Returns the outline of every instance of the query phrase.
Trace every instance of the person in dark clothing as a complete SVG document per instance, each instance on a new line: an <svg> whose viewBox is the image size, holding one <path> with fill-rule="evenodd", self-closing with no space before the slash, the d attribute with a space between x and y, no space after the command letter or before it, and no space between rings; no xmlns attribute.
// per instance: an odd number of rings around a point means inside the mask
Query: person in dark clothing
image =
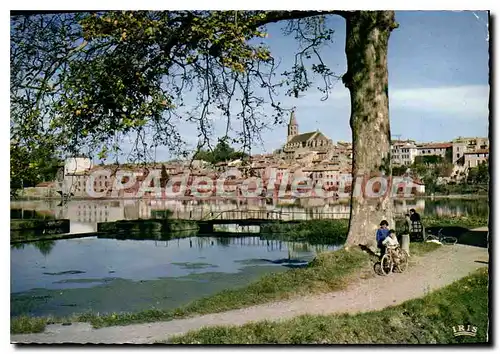
<svg viewBox="0 0 500 354"><path fill-rule="evenodd" d="M389 234L388 223L386 220L382 220L380 224L380 228L377 231L376 235L377 247L380 249L382 257L385 253L386 248L382 243Z"/></svg>
<svg viewBox="0 0 500 354"><path fill-rule="evenodd" d="M414 210L416 209L410 209L410 220L411 224L410 231L410 239L413 240L423 240L424 236L424 233L420 215Z"/></svg>
<svg viewBox="0 0 500 354"><path fill-rule="evenodd" d="M420 215L414 210L416 209L410 209L410 220L413 222L417 221L420 222L421 220Z"/></svg>

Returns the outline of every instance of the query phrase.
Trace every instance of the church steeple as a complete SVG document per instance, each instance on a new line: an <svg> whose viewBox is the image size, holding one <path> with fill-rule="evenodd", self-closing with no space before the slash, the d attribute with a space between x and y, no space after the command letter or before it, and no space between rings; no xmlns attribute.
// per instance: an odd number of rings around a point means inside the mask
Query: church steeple
<svg viewBox="0 0 500 354"><path fill-rule="evenodd" d="M290 120L288 126L287 142L291 140L294 136L298 135L298 126L297 121L295 115L295 107L294 107L290 115Z"/></svg>

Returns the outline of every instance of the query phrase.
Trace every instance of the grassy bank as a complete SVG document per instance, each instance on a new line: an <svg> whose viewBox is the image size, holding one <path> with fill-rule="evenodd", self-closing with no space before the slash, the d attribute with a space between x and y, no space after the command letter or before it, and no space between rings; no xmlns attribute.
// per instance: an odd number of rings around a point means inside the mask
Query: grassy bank
<svg viewBox="0 0 500 354"><path fill-rule="evenodd" d="M347 285L349 276L361 268L369 266L368 257L360 251L355 250L351 251L340 250L336 252L324 253L319 256L307 268L299 268L276 274L269 274L243 288L225 290L212 296L200 299L188 305L172 311L164 311L157 309L127 314L113 314L100 316L93 314L79 316L78 320L90 322L96 327L168 320L210 313L215 313L289 298L312 293L340 290Z"/></svg>
<svg viewBox="0 0 500 354"><path fill-rule="evenodd" d="M183 307L173 310L152 309L134 313L123 313L99 314L91 313L76 315L70 318L33 318L24 316L11 319L11 333L21 333L42 332L47 323L82 322L89 322L96 328L108 326L171 320L176 319L211 313L216 313L290 298L303 295L341 290L346 286L355 275L366 274L366 276L374 275L372 268L375 258L371 257L357 249L347 251L343 249L338 251L321 253L317 258L306 267L293 269L280 273L269 274L245 287L225 290L215 295L197 300ZM418 256L436 249L441 246L428 243L411 243L410 254Z"/></svg>
<svg viewBox="0 0 500 354"><path fill-rule="evenodd" d="M466 229L471 229L489 225L488 224L488 216L479 216L475 215L467 216L442 216L444 217L422 215L422 223L425 228L434 227L458 227ZM396 224L396 229L398 232L404 229L404 225L405 221L402 217L395 220Z"/></svg>
<svg viewBox="0 0 500 354"><path fill-rule="evenodd" d="M11 242L28 242L37 240L56 239L59 235L67 233L70 231L70 221L67 219L49 219L45 220L39 219L10 219L10 238Z"/></svg>
<svg viewBox="0 0 500 354"><path fill-rule="evenodd" d="M90 322L95 327L99 327L169 320L176 318L183 318L203 314L220 312L293 297L306 294L339 290L345 287L350 276L361 269L371 267L371 262L366 254L358 250L340 250L335 252L322 253L306 267L293 269L280 273L269 274L243 288L225 290L215 295L198 300L178 309L166 311L159 309L153 309L135 313L127 313L100 315L96 314L86 314L76 315L70 319L47 319L20 317L11 319L11 333L26 333L43 331L45 323L50 321L59 322L71 322L75 321Z"/></svg>
<svg viewBox="0 0 500 354"><path fill-rule="evenodd" d="M168 343L183 344L333 344L432 344L483 343L487 342L488 320L488 270L484 268L477 272L437 291L431 293L420 299L411 300L397 306L387 308L383 310L354 315L303 316L282 322L262 322L249 324L241 327L213 327L204 329L171 339ZM477 327L477 335L473 337L464 336L454 337L452 326L472 324Z"/></svg>
<svg viewBox="0 0 500 354"><path fill-rule="evenodd" d="M411 242L410 245L410 253L412 257L417 257L422 256L427 253L435 250L442 246L438 244L431 242Z"/></svg>
<svg viewBox="0 0 500 354"><path fill-rule="evenodd" d="M488 216L476 216L472 215L470 216L448 216L444 217L432 216L422 216L422 222L425 227L445 227L452 226L461 227L471 229L489 225L488 224Z"/></svg>
<svg viewBox="0 0 500 354"><path fill-rule="evenodd" d="M41 230L53 228L60 228L69 227L69 219L57 219L59 220L51 219L44 220L42 219L10 219L10 229L18 231L29 230Z"/></svg>
<svg viewBox="0 0 500 354"><path fill-rule="evenodd" d="M261 226L261 234L264 238L268 237L274 239L279 238L287 241L306 242L313 244L344 244L348 230L348 220L312 220L295 223L278 223L280 222L266 224Z"/></svg>

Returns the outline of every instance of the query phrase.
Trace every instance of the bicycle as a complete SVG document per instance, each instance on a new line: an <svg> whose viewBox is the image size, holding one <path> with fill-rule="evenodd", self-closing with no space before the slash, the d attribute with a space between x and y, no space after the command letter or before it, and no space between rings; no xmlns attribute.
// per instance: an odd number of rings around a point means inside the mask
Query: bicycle
<svg viewBox="0 0 500 354"><path fill-rule="evenodd" d="M402 247L396 246L398 247L392 248L392 249L388 247L386 253L382 257L380 261L380 265L381 271L384 276L389 274L394 270L402 274L407 268L408 264L408 255L406 251L401 248ZM393 257L393 252L398 252L398 260L396 263Z"/></svg>
<svg viewBox="0 0 500 354"><path fill-rule="evenodd" d="M437 233L437 235L434 234L428 230L427 229L426 236L424 242L431 241L437 241L443 244L450 245L454 245L456 244L458 240L456 237L443 235L442 232L443 228L440 228Z"/></svg>

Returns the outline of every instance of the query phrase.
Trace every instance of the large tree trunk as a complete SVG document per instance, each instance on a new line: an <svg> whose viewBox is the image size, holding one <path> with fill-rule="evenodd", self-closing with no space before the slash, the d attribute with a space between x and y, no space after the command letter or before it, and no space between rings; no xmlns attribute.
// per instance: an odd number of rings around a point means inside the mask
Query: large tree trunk
<svg viewBox="0 0 500 354"><path fill-rule="evenodd" d="M353 154L353 163L352 167L353 181L351 196L351 210L349 230L346 245L374 245L376 230L381 220L388 220L390 228L394 228L393 207L390 195L390 131L389 114L387 57L390 32L397 27L393 11L357 11L346 15L346 53L348 70L343 78L343 82L350 91L351 101L351 112L350 123L352 130ZM386 179L388 183L387 192L379 196L369 195L370 183L366 184L372 177L381 177Z"/></svg>

